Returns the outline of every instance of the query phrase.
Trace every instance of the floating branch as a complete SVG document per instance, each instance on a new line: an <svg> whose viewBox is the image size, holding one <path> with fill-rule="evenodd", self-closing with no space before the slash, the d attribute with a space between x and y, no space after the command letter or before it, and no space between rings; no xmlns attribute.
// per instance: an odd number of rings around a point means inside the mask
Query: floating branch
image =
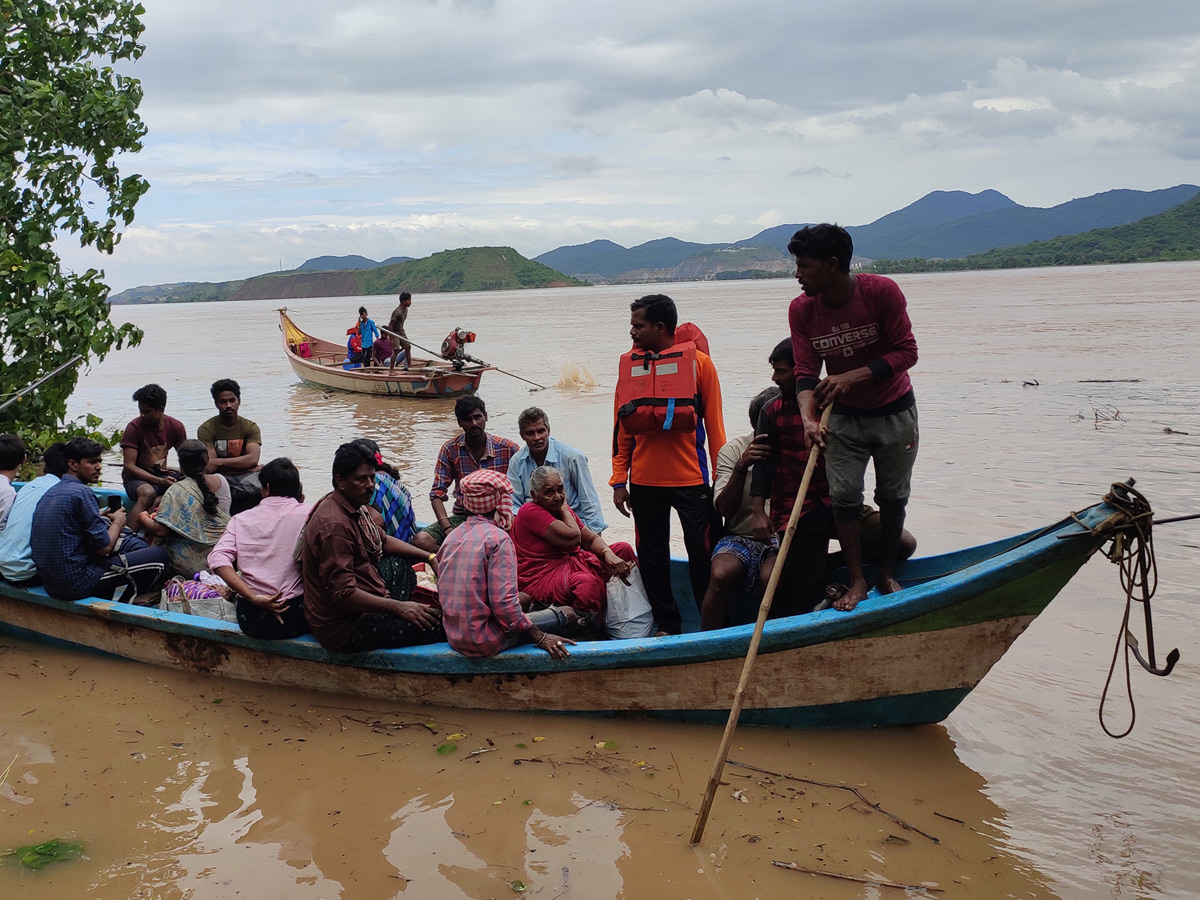
<svg viewBox="0 0 1200 900"><path fill-rule="evenodd" d="M935 843L941 843L938 838L908 823L899 817L882 808L879 804L871 802L856 788L848 785L830 783L774 772L732 760L727 760L728 765L737 767L783 779L832 789L845 790L855 795L859 800L905 829L912 831L925 837Z"/></svg>
<svg viewBox="0 0 1200 900"><path fill-rule="evenodd" d="M875 886L899 889L907 891L926 891L936 893L943 893L943 889L931 886L902 884L874 878L866 878L807 868L793 863L775 860L771 863L777 867L809 874Z"/></svg>

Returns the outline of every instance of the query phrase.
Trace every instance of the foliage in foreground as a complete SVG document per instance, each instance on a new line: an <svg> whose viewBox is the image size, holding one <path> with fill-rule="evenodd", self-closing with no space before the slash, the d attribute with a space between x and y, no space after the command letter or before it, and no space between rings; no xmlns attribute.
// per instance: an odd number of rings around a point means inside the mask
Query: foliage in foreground
<svg viewBox="0 0 1200 900"><path fill-rule="evenodd" d="M122 178L117 165L120 154L139 150L146 130L137 112L143 94L139 82L116 72L111 64L140 58L143 6L130 0L0 0L3 47L0 51L0 271L4 275L0 301L0 402L80 354L83 360L0 413L0 431L17 431L36 447L61 429L80 366L141 340L141 331L129 324L116 326L109 320L108 291L101 271L66 272L53 245L56 239L75 234L81 245L111 254L149 184L137 174ZM92 417L69 430L95 432L101 422Z"/></svg>

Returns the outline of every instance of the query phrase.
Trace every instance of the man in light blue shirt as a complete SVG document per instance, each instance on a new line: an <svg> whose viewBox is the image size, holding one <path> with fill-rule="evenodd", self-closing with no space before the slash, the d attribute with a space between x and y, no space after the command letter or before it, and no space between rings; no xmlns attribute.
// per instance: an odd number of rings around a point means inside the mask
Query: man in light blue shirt
<svg viewBox="0 0 1200 900"><path fill-rule="evenodd" d="M539 466L550 466L561 472L566 494L566 503L580 518L587 527L599 535L607 527L586 455L580 451L551 437L547 414L540 408L532 407L523 411L518 418L519 433L526 445L509 461L508 476L514 488L513 498L514 512L529 499L529 483L532 472Z"/></svg>
<svg viewBox="0 0 1200 900"><path fill-rule="evenodd" d="M44 494L60 480L67 470L63 454L64 444L55 442L43 454L44 474L25 484L18 493L9 515L5 529L0 535L0 576L11 583L27 586L37 583L36 571L32 558L30 540L34 510Z"/></svg>

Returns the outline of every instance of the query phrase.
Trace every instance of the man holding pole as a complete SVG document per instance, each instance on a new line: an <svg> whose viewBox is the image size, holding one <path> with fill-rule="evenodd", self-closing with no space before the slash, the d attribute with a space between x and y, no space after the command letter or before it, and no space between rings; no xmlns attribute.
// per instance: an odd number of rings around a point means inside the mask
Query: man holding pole
<svg viewBox="0 0 1200 900"><path fill-rule="evenodd" d="M397 307L392 312L387 329L389 336L395 338L395 351L391 358L389 371L394 371L398 357L403 353L403 370L409 370L411 362L411 345L407 339L405 328L407 316L412 305L412 297L410 292L406 290L399 294Z"/></svg>
<svg viewBox="0 0 1200 900"><path fill-rule="evenodd" d="M877 588L883 595L900 589L893 574L902 535L918 441L917 409L908 371L919 358L903 293L895 282L883 276L849 273L853 247L850 235L838 225L824 224L799 229L787 247L796 260L796 277L804 292L789 305L789 321L794 349L797 399L807 446L815 444L826 449L826 470L836 527L852 584L834 607L850 611L868 595L859 544L866 462L873 458L876 477L875 502L880 514L881 540ZM833 407L828 427L820 423L821 410ZM823 364L827 375L820 377Z"/></svg>

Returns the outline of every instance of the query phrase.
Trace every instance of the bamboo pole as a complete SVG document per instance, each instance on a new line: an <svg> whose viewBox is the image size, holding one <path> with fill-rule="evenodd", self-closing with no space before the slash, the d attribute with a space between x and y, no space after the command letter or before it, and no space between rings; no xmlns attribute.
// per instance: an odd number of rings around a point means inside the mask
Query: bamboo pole
<svg viewBox="0 0 1200 900"><path fill-rule="evenodd" d="M720 780L743 704L765 625L793 538L819 455L819 447L814 444L810 451L805 471L795 499L779 552L761 604L739 682L736 689L729 717L689 843L694 846L701 840ZM833 405L825 408L821 421L822 429L827 425Z"/></svg>

